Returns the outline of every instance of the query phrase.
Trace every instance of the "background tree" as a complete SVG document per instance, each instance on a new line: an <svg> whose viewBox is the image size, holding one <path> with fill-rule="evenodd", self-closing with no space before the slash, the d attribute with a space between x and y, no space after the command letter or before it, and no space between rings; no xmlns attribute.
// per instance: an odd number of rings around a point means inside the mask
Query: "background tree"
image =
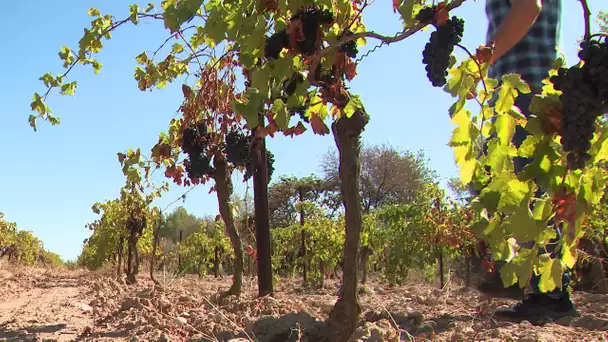
<svg viewBox="0 0 608 342"><path fill-rule="evenodd" d="M186 239L190 235L199 231L200 227L204 220L191 214L183 207L179 206L172 212L165 217L160 234L160 237L167 240L167 246L164 247L168 250L174 250L174 245L179 243L180 231L182 235L182 239Z"/></svg>
<svg viewBox="0 0 608 342"><path fill-rule="evenodd" d="M363 209L364 213L368 213L373 209L395 204L412 202L422 192L427 184L431 183L436 176L436 172L428 168L426 159L422 150L415 154L409 151L401 151L387 144L363 146L361 152L361 165L360 188ZM339 183L338 158L335 150L329 150L321 162L321 168L326 182L336 190Z"/></svg>

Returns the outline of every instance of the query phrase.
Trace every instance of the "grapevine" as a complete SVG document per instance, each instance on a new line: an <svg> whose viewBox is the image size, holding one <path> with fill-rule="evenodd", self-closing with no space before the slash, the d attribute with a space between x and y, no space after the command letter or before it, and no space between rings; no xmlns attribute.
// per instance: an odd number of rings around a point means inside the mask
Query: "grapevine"
<svg viewBox="0 0 608 342"><path fill-rule="evenodd" d="M567 154L568 167L573 170L582 169L592 158L588 152L591 147L591 143L596 127L596 119L608 111L608 46L605 36L602 40L598 39L586 40L579 45L581 49L578 55L583 64L582 66L575 65L569 68L560 68L557 75L551 77L551 81L555 89L562 92L560 98L563 107L561 118L561 142Z"/></svg>
<svg viewBox="0 0 608 342"><path fill-rule="evenodd" d="M595 166L606 157L607 126L592 128L591 119L598 116L598 109L588 104L605 96L603 62L596 62L596 52L581 55L584 64L561 72L562 85L548 86L534 98L531 118L523 117L513 104L517 95L531 93L530 87L516 74L503 75L499 81L486 78L489 59L473 56L456 65L451 52L463 37L464 20L448 14L451 10L463 4L464 0L445 1L429 8L425 1L393 0L393 9L403 21L403 30L393 38L368 30L362 22L364 4L359 0L312 1L305 7L294 1L236 2L227 7L221 0L207 0L203 8L196 0L168 2L155 13L154 4L145 9L132 5L130 16L120 21L93 8L88 12L94 19L82 38L77 51L64 46L59 54L66 70L63 74L47 73L41 78L47 89L42 95L34 93L30 124L35 130L37 117L59 124L45 102L51 89L61 89L62 94L74 94L77 84L66 77L76 64L91 65L98 73L102 65L95 56L118 27L146 18L162 20L176 42L167 57L160 62L144 52L138 56L135 78L141 91L161 88L185 75L196 75L196 87L184 85L183 119L172 121L169 132L161 136L153 154L154 162L166 166L165 175L187 185L200 181L196 176L209 175L203 155L213 160L214 168L225 167L222 177L228 177L236 165L221 164L226 153L221 148L230 129L245 129L261 141L277 132L290 136L302 134L309 126L315 134L333 134L340 153L340 187L345 211L344 290L329 318L330 340L346 341L355 328L359 313L355 268L362 227L360 200L356 197L359 175L359 150L361 134L370 120L361 99L346 86L357 76L356 49L371 38L390 45L410 37L429 24L436 28L422 54L427 76L433 86L440 87L457 99L448 111L456 127L450 142L460 169L462 184L487 184L471 204L481 213L472 228L478 237L487 239L495 258L509 261L502 271L505 282L525 284L530 271L546 270L551 264L571 266L577 258L571 253L577 238L583 235L580 224L589 207L597 202L605 186L605 173ZM547 225L557 214L572 238L558 242L563 251L562 264L550 262L512 241L535 241L539 247L546 244L552 231ZM206 154L198 153L200 132L189 131L183 141L184 128L202 116L214 134ZM267 202L265 181L259 180L256 192L256 227L266 238L268 229L263 217ZM542 114L560 112L564 107L559 125L562 141L538 129ZM541 281L543 289L550 290L558 285L561 267L551 267ZM228 201L232 188L225 183L222 215L229 231L234 226ZM532 132L520 148L511 143L514 128L518 125ZM221 71L240 67L246 76L245 89L237 93L234 73ZM516 175L512 168L515 156L532 158L536 161ZM139 151L120 156L125 165L141 164ZM259 266L269 264L269 246L258 247ZM585 51L604 51L605 40L589 43ZM580 108L585 108L584 125L572 125L575 111L581 118ZM464 106L470 99L481 105L480 112L474 113ZM177 162L177 149L189 155L186 165ZM216 46L228 47L219 58L208 51ZM122 170L132 179L141 178L127 165ZM482 153L478 142L488 140L488 153ZM238 160L246 174L252 173L247 161ZM548 192L540 198L533 196L540 185ZM582 85L573 93L572 87L586 82L600 88ZM296 114L304 115L295 125L290 121ZM268 274L263 270L264 286L269 287ZM484 85L483 92L475 89L481 80ZM332 118L331 129L325 124L328 117ZM267 162L271 164L274 158L269 152ZM184 180L184 165L190 178ZM196 28L188 37L190 24ZM486 101L495 95L496 101Z"/></svg>

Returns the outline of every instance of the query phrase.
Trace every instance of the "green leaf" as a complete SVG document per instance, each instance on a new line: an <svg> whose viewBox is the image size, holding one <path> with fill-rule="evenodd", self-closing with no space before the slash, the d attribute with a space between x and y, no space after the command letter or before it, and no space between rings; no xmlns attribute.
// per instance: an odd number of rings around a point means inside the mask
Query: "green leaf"
<svg viewBox="0 0 608 342"><path fill-rule="evenodd" d="M139 7L137 4L133 4L129 6L130 8L130 19L136 26L138 23L138 19Z"/></svg>
<svg viewBox="0 0 608 342"><path fill-rule="evenodd" d="M573 268L576 263L576 259L575 255L573 255L571 248L565 243L561 244L562 249L562 253L561 260L565 265L567 267L571 269Z"/></svg>
<svg viewBox="0 0 608 342"><path fill-rule="evenodd" d="M75 93L76 88L77 84L77 80L72 82L61 85L61 95L68 95L73 96Z"/></svg>
<svg viewBox="0 0 608 342"><path fill-rule="evenodd" d="M604 177L605 172L601 169L596 167L595 168L589 169L583 176L580 183L579 196L585 200L588 203L592 205L598 204L604 195L606 184Z"/></svg>
<svg viewBox="0 0 608 342"><path fill-rule="evenodd" d="M228 28L228 25L224 19L223 13L221 13L219 9L215 8L209 15L207 22L205 24L205 34L217 44L223 41L226 37L226 32Z"/></svg>
<svg viewBox="0 0 608 342"><path fill-rule="evenodd" d="M398 10L401 15L402 20L404 21L405 27L409 27L415 24L415 15L423 3L423 1L419 0L405 0L398 8Z"/></svg>
<svg viewBox="0 0 608 342"><path fill-rule="evenodd" d="M507 233L512 233L517 240L522 242L535 241L541 231L546 228L546 223L535 221L529 207L530 199L529 195L516 210L515 209L505 222L505 229Z"/></svg>
<svg viewBox="0 0 608 342"><path fill-rule="evenodd" d="M503 145L510 145L512 140L513 134L514 136L516 126L515 119L508 115L499 115L496 121L495 125L500 144Z"/></svg>
<svg viewBox="0 0 608 342"><path fill-rule="evenodd" d="M274 119L278 127L282 130L287 128L289 124L290 118L284 103L281 99L276 99L273 104L271 110L275 114Z"/></svg>
<svg viewBox="0 0 608 342"><path fill-rule="evenodd" d="M251 73L251 87L257 89L262 97L264 101L269 97L269 82L270 78L269 76L269 72L267 68L255 68Z"/></svg>
<svg viewBox="0 0 608 342"><path fill-rule="evenodd" d="M88 15L94 17L99 17L100 15L100 11L96 8L90 8L88 12Z"/></svg>
<svg viewBox="0 0 608 342"><path fill-rule="evenodd" d="M363 108L363 104L362 103L359 95L353 95L349 100L343 111L348 119L349 118L352 117L357 110Z"/></svg>
<svg viewBox="0 0 608 342"><path fill-rule="evenodd" d="M36 92L33 96L33 100L31 104L31 109L36 111L41 115L43 115L47 113L47 107L44 103L42 97L37 93Z"/></svg>
<svg viewBox="0 0 608 342"><path fill-rule="evenodd" d="M515 155L517 151L514 146L506 145L500 145L496 139L491 139L488 143L488 151L487 158L485 162L486 165L490 166L492 174L496 174L501 173L504 171L508 171L513 170L513 161L511 157Z"/></svg>
<svg viewBox="0 0 608 342"><path fill-rule="evenodd" d="M500 201L498 205L498 209L503 211L508 212L524 205L528 206L528 201L523 201L526 199L526 195L531 191L530 187L530 183L523 182L517 179L513 179L507 183L507 185L502 190Z"/></svg>
<svg viewBox="0 0 608 342"><path fill-rule="evenodd" d="M540 275L539 288L541 292L545 293L553 290L557 287L561 288L561 284L562 272L560 260L551 259L550 257L544 257L544 256L540 258L541 265L540 263L539 271Z"/></svg>
<svg viewBox="0 0 608 342"><path fill-rule="evenodd" d="M95 60L92 64L93 64L93 69L95 74L99 74L100 72L101 66L102 68L102 63L98 62L100 61Z"/></svg>
<svg viewBox="0 0 608 342"><path fill-rule="evenodd" d="M456 113L452 118L452 122L458 126L453 130L452 138L449 141L448 145L453 147L458 146L466 145L476 140L479 135L479 130L475 124L471 120L471 111L464 109Z"/></svg>
<svg viewBox="0 0 608 342"><path fill-rule="evenodd" d="M174 43L172 47L171 53L173 54L177 54L183 52L184 50L184 46L182 44L178 43Z"/></svg>
<svg viewBox="0 0 608 342"><path fill-rule="evenodd" d="M530 89L528 85L522 80L520 75L516 74L507 74L502 77L502 84L499 88L498 93L498 97L495 106L496 111L500 114L509 114L515 104L515 99L518 95L518 90L524 94L530 93Z"/></svg>

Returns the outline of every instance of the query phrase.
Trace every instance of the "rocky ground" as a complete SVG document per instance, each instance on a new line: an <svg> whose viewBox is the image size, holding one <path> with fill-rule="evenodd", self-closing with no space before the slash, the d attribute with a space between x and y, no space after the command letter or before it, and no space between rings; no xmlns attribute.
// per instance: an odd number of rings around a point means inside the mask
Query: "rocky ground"
<svg viewBox="0 0 608 342"><path fill-rule="evenodd" d="M226 341L315 341L336 299L337 283L328 281L324 290L305 289L297 280L284 280L277 284L275 297L257 298L256 280L247 277L241 299L230 298L219 300L218 293L230 286L230 278L215 279L210 277L200 280L195 277L161 279L162 286L157 286L142 274L137 285L126 285L124 281L113 278L109 272L64 271L50 271L31 269L0 269L0 340L17 341ZM481 297L478 292L452 283L443 290L436 289L426 284L410 284L393 288L380 284L371 283L362 288L360 296L364 314L358 330L350 341L608 341L608 296L575 291L573 299L581 316L536 326L526 321L519 324L495 320L492 316L493 310L502 305L513 304L511 300L491 300Z"/></svg>

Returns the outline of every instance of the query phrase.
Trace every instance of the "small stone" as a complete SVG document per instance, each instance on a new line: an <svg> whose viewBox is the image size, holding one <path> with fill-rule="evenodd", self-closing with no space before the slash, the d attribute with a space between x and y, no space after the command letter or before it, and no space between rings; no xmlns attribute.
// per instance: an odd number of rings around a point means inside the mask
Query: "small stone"
<svg viewBox="0 0 608 342"><path fill-rule="evenodd" d="M416 311L413 311L408 313L408 317L412 319L415 326L417 326L421 324L424 319L424 315L420 312Z"/></svg>
<svg viewBox="0 0 608 342"><path fill-rule="evenodd" d="M88 312L92 312L93 310L93 308L89 305L83 303L79 303L81 304L79 305L81 310L86 313Z"/></svg>
<svg viewBox="0 0 608 342"><path fill-rule="evenodd" d="M126 297L121 306L121 310L128 310L139 305L141 305L137 300L136 298L130 297Z"/></svg>
<svg viewBox="0 0 608 342"><path fill-rule="evenodd" d="M183 325L187 324L187 319L183 317L179 317L175 318L174 322L179 325Z"/></svg>

